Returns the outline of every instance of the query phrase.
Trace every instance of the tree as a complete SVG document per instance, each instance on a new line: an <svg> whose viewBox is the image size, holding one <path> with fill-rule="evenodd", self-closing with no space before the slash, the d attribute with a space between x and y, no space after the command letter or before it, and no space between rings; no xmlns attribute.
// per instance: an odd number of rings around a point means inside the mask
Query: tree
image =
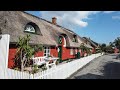
<svg viewBox="0 0 120 90"><path fill-rule="evenodd" d="M100 45L100 49L104 52L105 52L106 46L106 44L104 43Z"/></svg>
<svg viewBox="0 0 120 90"><path fill-rule="evenodd" d="M110 53L114 53L114 48L113 50L112 46L108 45L107 47L106 45L105 52Z"/></svg>
<svg viewBox="0 0 120 90"><path fill-rule="evenodd" d="M30 46L29 43L30 39L30 35L28 35L24 37L19 37L19 42L18 40L17 46L18 46L15 60L17 67L19 67L21 70L22 72L24 69L24 68L27 64L28 63L30 62L30 59L36 52L41 51L42 51L43 46L42 45Z"/></svg>
<svg viewBox="0 0 120 90"><path fill-rule="evenodd" d="M115 47L114 43L112 41L111 43L110 41L109 46L114 47Z"/></svg>
<svg viewBox="0 0 120 90"><path fill-rule="evenodd" d="M117 47L120 51L120 37L117 37L117 39L115 39L113 43L114 43L115 47Z"/></svg>
<svg viewBox="0 0 120 90"><path fill-rule="evenodd" d="M82 43L79 48L80 48L82 52L87 52L85 53L91 54L90 48L87 47L83 44L85 43Z"/></svg>

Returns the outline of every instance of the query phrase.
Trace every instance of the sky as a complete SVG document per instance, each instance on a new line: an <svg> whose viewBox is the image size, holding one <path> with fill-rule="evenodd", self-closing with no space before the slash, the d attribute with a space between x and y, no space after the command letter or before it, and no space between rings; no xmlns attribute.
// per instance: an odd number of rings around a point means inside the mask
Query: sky
<svg viewBox="0 0 120 90"><path fill-rule="evenodd" d="M109 42L113 42L117 37L120 37L120 11L25 11L36 16L40 17L49 21L51 21L52 16L57 18L57 24L58 24L73 31L82 37L89 37L94 41L98 43L103 44L101 43L109 44Z"/></svg>

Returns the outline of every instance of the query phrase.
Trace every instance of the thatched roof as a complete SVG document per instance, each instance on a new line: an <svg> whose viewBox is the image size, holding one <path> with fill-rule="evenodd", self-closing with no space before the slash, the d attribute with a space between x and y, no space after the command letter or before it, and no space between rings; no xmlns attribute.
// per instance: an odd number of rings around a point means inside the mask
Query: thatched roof
<svg viewBox="0 0 120 90"><path fill-rule="evenodd" d="M19 11L0 11L0 30L2 34L9 34L10 36L10 43L15 43L17 42L19 37L22 36L20 37L27 35L25 34L29 34L31 35L31 39L30 43L33 44L37 44L50 45L57 46L58 44L58 39L59 35L63 34L67 36L67 47L79 47L82 42L83 44L83 41L82 41L80 36L79 36L75 33L72 31L62 27L58 25L54 25L50 22L41 18L39 18L33 15L29 14L25 12ZM25 26L30 22L32 22L36 24L40 30L39 34L28 33L24 32ZM77 35L77 38L78 42L74 42L72 41L73 37L73 35Z"/></svg>
<svg viewBox="0 0 120 90"><path fill-rule="evenodd" d="M85 37L83 37L84 41L86 42L93 47L96 48L98 47L98 44L89 38Z"/></svg>

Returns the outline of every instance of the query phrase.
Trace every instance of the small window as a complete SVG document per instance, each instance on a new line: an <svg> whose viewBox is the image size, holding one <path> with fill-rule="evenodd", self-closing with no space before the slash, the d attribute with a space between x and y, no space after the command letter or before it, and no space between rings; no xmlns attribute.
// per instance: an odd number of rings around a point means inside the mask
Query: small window
<svg viewBox="0 0 120 90"><path fill-rule="evenodd" d="M49 55L50 57L50 47L44 47L44 56L48 57Z"/></svg>
<svg viewBox="0 0 120 90"><path fill-rule="evenodd" d="M77 42L77 36L75 35L73 35L73 39L72 40L73 42Z"/></svg>
<svg viewBox="0 0 120 90"><path fill-rule="evenodd" d="M62 44L62 37L59 37L59 42L58 40L59 44Z"/></svg>
<svg viewBox="0 0 120 90"><path fill-rule="evenodd" d="M70 51L70 55L73 55L73 49L71 47Z"/></svg>
<svg viewBox="0 0 120 90"><path fill-rule="evenodd" d="M35 28L31 25L28 24L27 26L26 24L25 31L33 33L35 33Z"/></svg>
<svg viewBox="0 0 120 90"><path fill-rule="evenodd" d="M30 22L28 23L27 23L24 29L25 32L31 33L35 34L42 35L42 34L39 27L37 26L39 25L34 24L36 23Z"/></svg>
<svg viewBox="0 0 120 90"><path fill-rule="evenodd" d="M75 54L77 54L77 49L75 49Z"/></svg>

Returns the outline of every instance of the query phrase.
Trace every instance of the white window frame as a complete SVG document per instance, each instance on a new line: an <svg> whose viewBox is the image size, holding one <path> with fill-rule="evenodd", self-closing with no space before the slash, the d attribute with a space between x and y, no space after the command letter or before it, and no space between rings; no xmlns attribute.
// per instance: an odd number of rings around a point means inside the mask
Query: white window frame
<svg viewBox="0 0 120 90"><path fill-rule="evenodd" d="M35 28L31 25L26 25L25 31L28 32L35 33Z"/></svg>
<svg viewBox="0 0 120 90"><path fill-rule="evenodd" d="M45 45L44 50L44 56L47 57L50 55L50 51L51 51L50 47L46 47ZM46 54L45 52L46 49Z"/></svg>
<svg viewBox="0 0 120 90"><path fill-rule="evenodd" d="M70 55L73 55L73 48L71 48L70 51Z"/></svg>
<svg viewBox="0 0 120 90"><path fill-rule="evenodd" d="M63 47L66 47L66 41L65 37L63 37L64 41L64 43Z"/></svg>
<svg viewBox="0 0 120 90"><path fill-rule="evenodd" d="M77 49L75 49L75 54L77 54Z"/></svg>

